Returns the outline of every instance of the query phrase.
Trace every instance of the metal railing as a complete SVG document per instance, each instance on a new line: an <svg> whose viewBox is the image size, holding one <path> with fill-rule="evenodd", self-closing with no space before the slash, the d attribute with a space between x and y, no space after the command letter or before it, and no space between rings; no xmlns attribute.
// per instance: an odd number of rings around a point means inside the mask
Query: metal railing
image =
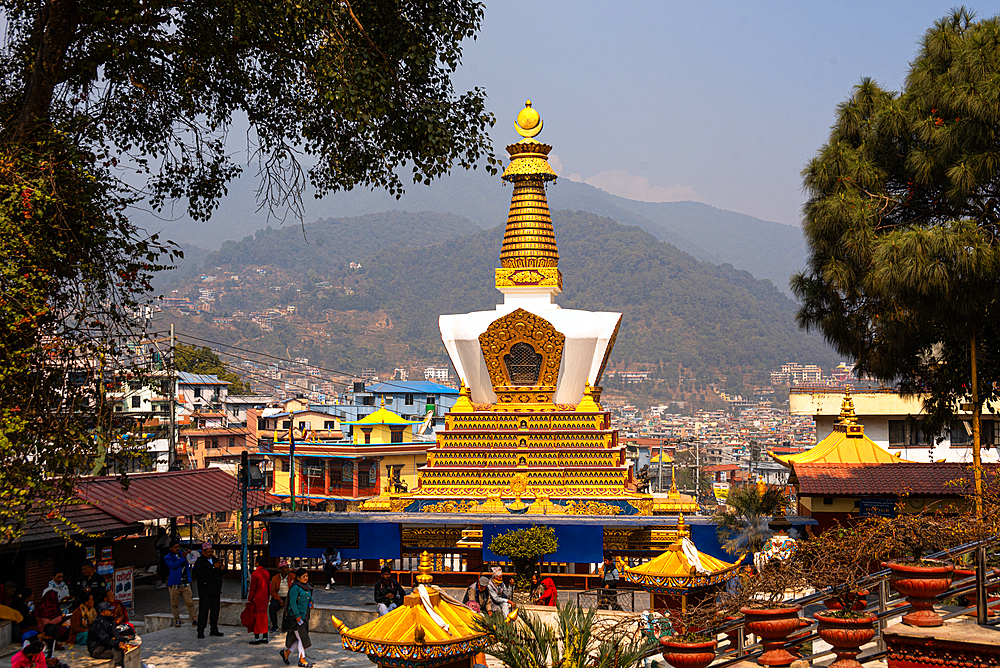
<svg viewBox="0 0 1000 668"><path fill-rule="evenodd" d="M635 590L602 589L585 590L577 593L577 605L582 608L587 609L609 610L631 612L636 612Z"/></svg>
<svg viewBox="0 0 1000 668"><path fill-rule="evenodd" d="M975 575L954 581L947 591L938 596L939 601L976 592L977 605L941 614L945 621L974 611L980 624L1000 624L1000 618L994 622L988 622L989 608L988 588L1000 585L1000 577L988 577L986 565L986 551L1000 546L1000 541L993 540L968 544L929 555L924 559L949 559L972 553L976 555ZM874 651L870 648L856 659L862 664L884 658L887 653L882 633L891 618L900 617L912 609L903 597L891 590L889 581L891 569L883 569L856 582L859 589L867 589L877 595L876 600L865 606L864 611L876 615L878 633L874 645ZM743 617L709 629L706 634L715 637L725 633L731 640L718 655L711 668L726 668L741 661L758 657L764 652L761 642L747 643ZM803 618L810 624L784 645L785 649L792 650L820 639L815 619ZM832 591L828 589L781 602L785 604L798 604L803 607L830 598ZM830 650L801 655L801 658L811 663L835 652ZM654 657L663 651L655 646L646 653L646 658Z"/></svg>

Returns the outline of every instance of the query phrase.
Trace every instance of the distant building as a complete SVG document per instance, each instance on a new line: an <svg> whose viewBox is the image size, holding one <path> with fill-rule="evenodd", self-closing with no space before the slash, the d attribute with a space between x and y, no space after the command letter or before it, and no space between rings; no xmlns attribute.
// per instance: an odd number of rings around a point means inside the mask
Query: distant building
<svg viewBox="0 0 1000 668"><path fill-rule="evenodd" d="M447 382L449 379L449 371L448 367L426 367L424 371L424 376L425 380L431 380Z"/></svg>
<svg viewBox="0 0 1000 668"><path fill-rule="evenodd" d="M902 398L897 391L889 389L855 389L852 393L855 413L859 424L863 425L865 435L883 448L909 461L918 462L972 462L971 412L959 412L956 420L952 421L940 435L928 437L922 430L924 412L921 397ZM833 432L835 422L839 419L844 395L841 388L813 388L791 388L789 399L790 414L812 416L816 426L816 439L821 441ZM982 460L992 462L1000 461L996 446L1000 444L1000 414L993 412L988 405L981 420Z"/></svg>

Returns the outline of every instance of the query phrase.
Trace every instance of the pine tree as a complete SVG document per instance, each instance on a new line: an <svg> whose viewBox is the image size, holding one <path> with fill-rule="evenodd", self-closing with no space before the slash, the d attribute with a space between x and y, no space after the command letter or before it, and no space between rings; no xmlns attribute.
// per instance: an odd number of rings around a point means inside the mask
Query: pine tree
<svg viewBox="0 0 1000 668"><path fill-rule="evenodd" d="M996 329L1000 292L1000 201L1000 23L997 18L976 21L971 12L961 7L937 22L926 33L900 93L887 91L870 79L861 80L848 100L841 104L829 140L802 172L809 199L805 207L804 230L810 250L808 270L792 278L792 288L803 302L797 318L804 328L818 328L838 351L855 359L857 371L883 382L897 383L904 395L924 395L925 431L936 436L961 402L971 403L977 491L980 487L980 416L983 403L997 399L997 381L1000 375Z"/></svg>

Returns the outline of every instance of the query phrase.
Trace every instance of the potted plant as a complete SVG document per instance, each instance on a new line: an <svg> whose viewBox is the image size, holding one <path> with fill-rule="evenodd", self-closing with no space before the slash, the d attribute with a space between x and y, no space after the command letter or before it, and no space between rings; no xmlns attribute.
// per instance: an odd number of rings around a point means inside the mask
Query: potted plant
<svg viewBox="0 0 1000 668"><path fill-rule="evenodd" d="M658 638L665 661L675 668L705 668L715 660L718 642L714 634L708 631L720 622L736 612L732 607L732 599L711 596L691 605L686 605L679 609L673 609L668 612L669 633Z"/></svg>
<svg viewBox="0 0 1000 668"><path fill-rule="evenodd" d="M943 625L943 618L932 609L938 596L949 589L954 575L954 565L943 560L925 558L925 553L959 545L971 536L970 527L966 526L963 518L945 514L939 510L905 514L900 507L894 517L872 517L859 525L859 530L864 531L886 545L888 556L893 557L881 565L891 570L890 583L911 604L911 611L902 617L903 623L911 626L930 627Z"/></svg>
<svg viewBox="0 0 1000 668"><path fill-rule="evenodd" d="M763 666L786 666L800 657L797 652L784 648L794 634L810 624L799 616L802 605L785 602L787 591L800 589L805 583L798 567L792 559L784 561L773 561L766 564L755 574L742 579L740 591L732 595L739 604L739 611L745 619L744 626L746 631L760 637L765 651L756 661Z"/></svg>
<svg viewBox="0 0 1000 668"><path fill-rule="evenodd" d="M508 558L511 562L515 575L515 587L521 591L530 590L532 573L536 570L542 557L546 555L555 553L558 548L558 544L553 527L532 525L528 528L511 530L493 537L489 549L495 554Z"/></svg>
<svg viewBox="0 0 1000 668"><path fill-rule="evenodd" d="M865 611L867 591L859 583L876 567L885 552L885 545L863 530L838 525L829 529L811 540L799 545L793 558L793 565L801 569L803 579L814 589L827 592L826 610L813 613L818 625L817 632L823 640L832 646L838 658L832 665L836 668L862 668L856 659L861 647L871 641L877 633L875 626L877 615Z"/></svg>

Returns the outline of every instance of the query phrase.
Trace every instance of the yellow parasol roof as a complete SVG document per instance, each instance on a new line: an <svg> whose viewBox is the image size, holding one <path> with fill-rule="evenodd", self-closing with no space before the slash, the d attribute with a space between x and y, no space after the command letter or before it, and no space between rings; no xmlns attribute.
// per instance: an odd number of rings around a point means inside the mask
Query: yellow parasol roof
<svg viewBox="0 0 1000 668"><path fill-rule="evenodd" d="M835 425L832 433L806 452L789 455L779 455L769 452L772 458L790 468L795 463L894 463L906 461L884 449L865 435L863 425L858 424L849 387L846 387L840 417Z"/></svg>
<svg viewBox="0 0 1000 668"><path fill-rule="evenodd" d="M685 550L685 540L690 542L689 533L683 521L683 516L679 516L677 525L678 539L670 545L664 553L644 564L625 570L626 581L638 584L648 591L656 593L682 594L692 590L724 582L728 576L729 572L737 568L737 564L728 563L698 551L691 542ZM695 554L701 566L701 571L688 557Z"/></svg>
<svg viewBox="0 0 1000 668"><path fill-rule="evenodd" d="M340 631L343 648L353 651L366 653L373 662L380 663L390 662L427 663L449 659L453 660L478 653L486 643L486 634L476 629L475 620L478 614L430 585L432 579L429 553L421 553L417 588L406 596L399 607L385 615L354 629L349 629L337 617L332 617L333 624ZM421 589L427 598L422 600Z"/></svg>

